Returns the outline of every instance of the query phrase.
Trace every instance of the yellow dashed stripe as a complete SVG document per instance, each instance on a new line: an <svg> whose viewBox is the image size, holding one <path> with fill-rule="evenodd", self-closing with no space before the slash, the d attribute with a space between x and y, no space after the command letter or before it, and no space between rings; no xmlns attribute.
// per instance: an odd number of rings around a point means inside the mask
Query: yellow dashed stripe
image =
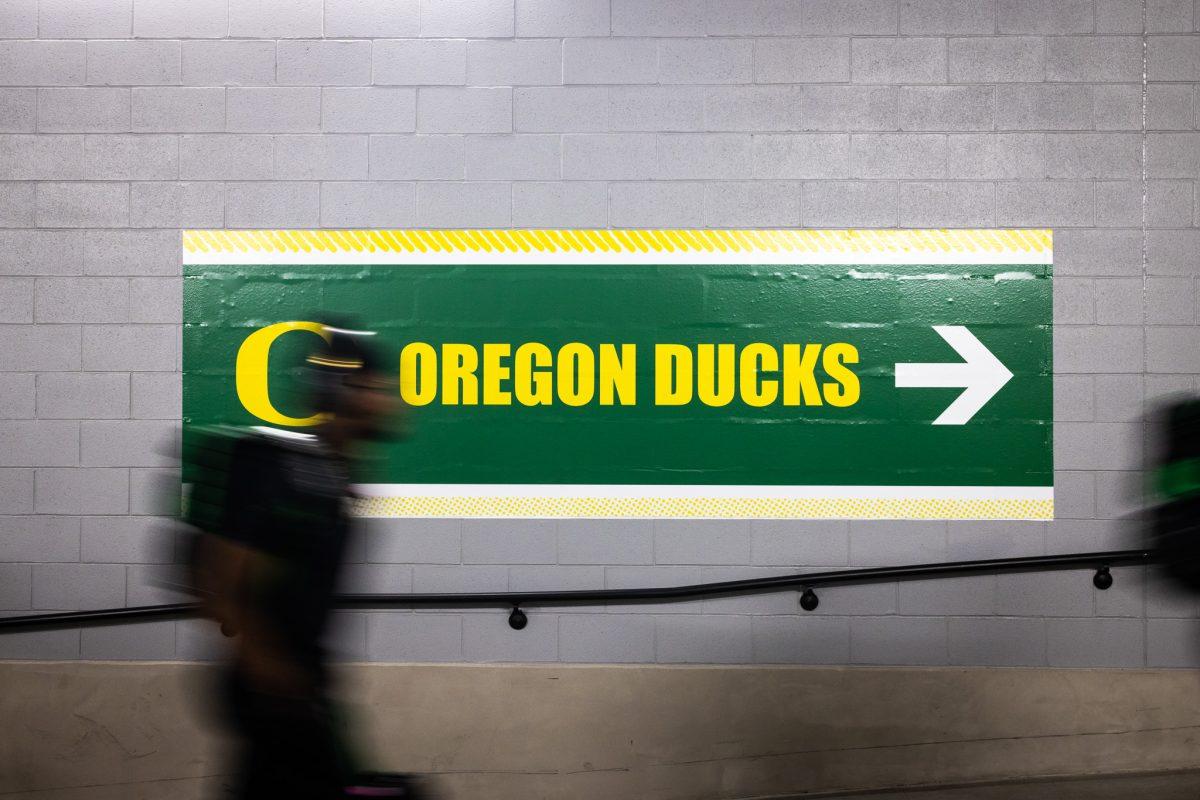
<svg viewBox="0 0 1200 800"><path fill-rule="evenodd" d="M992 519L1048 520L1053 518L1053 500L989 499L873 499L820 498L802 499L722 498L556 498L479 496L447 497L415 497L364 497L354 503L354 514L367 517L605 518L719 518L732 519L761 518L808 519L852 518L859 519Z"/></svg>
<svg viewBox="0 0 1200 800"><path fill-rule="evenodd" d="M569 252L647 253L652 252L774 252L932 253L961 252L965 253L1048 252L1052 246L1052 233L1049 229L993 230L620 230L591 230L195 230L183 231L183 246L187 252L331 253L352 252L494 252L498 253Z"/></svg>

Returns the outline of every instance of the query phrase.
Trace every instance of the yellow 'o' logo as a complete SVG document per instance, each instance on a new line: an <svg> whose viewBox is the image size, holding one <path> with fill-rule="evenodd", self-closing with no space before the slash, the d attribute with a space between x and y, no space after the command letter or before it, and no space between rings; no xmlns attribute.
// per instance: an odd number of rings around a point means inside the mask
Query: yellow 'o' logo
<svg viewBox="0 0 1200 800"><path fill-rule="evenodd" d="M279 425L295 427L316 425L324 421L327 415L323 413L301 418L287 416L278 411L271 402L268 389L268 368L270 349L276 339L289 331L308 331L321 337L328 342L331 337L322 324L308 321L288 321L274 324L256 331L246 338L238 350L235 369L236 387L238 398L247 411L262 420Z"/></svg>

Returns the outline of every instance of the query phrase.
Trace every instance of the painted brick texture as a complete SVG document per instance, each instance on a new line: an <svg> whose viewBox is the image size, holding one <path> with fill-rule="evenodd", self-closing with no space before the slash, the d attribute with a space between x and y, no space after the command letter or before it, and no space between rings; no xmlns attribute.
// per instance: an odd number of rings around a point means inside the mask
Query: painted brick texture
<svg viewBox="0 0 1200 800"><path fill-rule="evenodd" d="M171 600L151 579L171 555L152 490L173 475L170 459L179 424L180 227L606 227L704 226L899 227L1054 226L1057 510L1054 523L714 522L375 520L362 525L345 584L355 591L453 591L665 585L829 568L1128 547L1136 534L1122 518L1139 503L1146 401L1172 391L1195 391L1200 370L1200 8L1190 2L1083 0L781 0L754 3L665 0L457 0L441 3L356 0L170 3L154 0L0 2L0 615ZM499 611L369 612L347 615L349 657L380 660L1145 666L1200 666L1193 640L1200 606L1140 569L1118 569L1112 590L1096 592L1086 572L831 588L811 615L789 594L655 606L531 609L528 629L513 633ZM0 658L207 658L213 637L193 622L0 638Z"/></svg>

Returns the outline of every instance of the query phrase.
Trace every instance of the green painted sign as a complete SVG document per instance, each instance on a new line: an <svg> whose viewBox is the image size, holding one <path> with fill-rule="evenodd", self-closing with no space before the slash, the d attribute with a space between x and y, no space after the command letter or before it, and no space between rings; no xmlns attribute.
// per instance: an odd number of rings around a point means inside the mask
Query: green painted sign
<svg viewBox="0 0 1200 800"><path fill-rule="evenodd" d="M401 396L412 409L413 436L383 447L364 473L362 513L435 516L968 517L1044 518L1052 515L1051 241L1047 231L283 232L185 232L184 246L184 420L191 424L261 425L306 434L313 425L296 375L325 318L350 316L394 355Z"/></svg>

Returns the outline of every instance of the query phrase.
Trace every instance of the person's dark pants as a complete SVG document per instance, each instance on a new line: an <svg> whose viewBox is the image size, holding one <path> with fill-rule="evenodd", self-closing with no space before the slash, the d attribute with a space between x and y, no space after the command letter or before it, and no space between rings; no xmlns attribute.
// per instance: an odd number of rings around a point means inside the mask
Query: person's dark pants
<svg viewBox="0 0 1200 800"><path fill-rule="evenodd" d="M321 683L311 699L284 698L265 694L250 688L235 666L227 675L226 697L230 721L241 741L234 796L240 800L326 800L343 797L344 777L343 756L333 728L329 706Z"/></svg>

